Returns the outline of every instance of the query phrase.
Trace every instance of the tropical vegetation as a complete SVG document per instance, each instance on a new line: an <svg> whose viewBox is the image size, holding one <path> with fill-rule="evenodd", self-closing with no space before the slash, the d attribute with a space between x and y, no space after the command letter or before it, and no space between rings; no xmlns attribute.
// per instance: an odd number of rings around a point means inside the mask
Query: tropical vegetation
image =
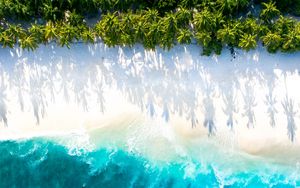
<svg viewBox="0 0 300 188"><path fill-rule="evenodd" d="M300 14L300 0L277 0L271 1L263 0L146 0L29 0L0 0L0 46L12 48L17 45L26 50L35 50L39 45L55 42L60 46L71 48L70 44L77 41L92 43L101 40L110 47L121 45L132 46L138 42L148 49L153 49L157 46L167 50L171 49L175 44L189 44L194 42L202 46L202 55L220 54L224 47L231 49L238 48L248 51L255 48L261 43L271 54L278 51L287 52L292 52L300 50L300 22L296 19Z"/></svg>

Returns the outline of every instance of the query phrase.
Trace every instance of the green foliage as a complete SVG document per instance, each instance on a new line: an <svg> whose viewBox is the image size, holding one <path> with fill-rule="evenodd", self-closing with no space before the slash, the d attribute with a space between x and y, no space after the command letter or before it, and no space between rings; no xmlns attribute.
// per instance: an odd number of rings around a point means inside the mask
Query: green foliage
<svg viewBox="0 0 300 188"><path fill-rule="evenodd" d="M38 42L36 37L32 35L25 35L27 36L22 36L24 37L20 38L19 43L20 41L20 47L24 49L27 49L28 51L32 50L33 52L38 46Z"/></svg>
<svg viewBox="0 0 300 188"><path fill-rule="evenodd" d="M172 47L173 47L176 37L177 29L178 29L177 24L177 19L174 13L169 13L167 15L160 20L159 24L161 36L161 41L160 43L163 48L168 50Z"/></svg>
<svg viewBox="0 0 300 188"><path fill-rule="evenodd" d="M184 28L189 26L190 22L191 19L192 21L192 15L191 11L185 8L181 7L180 6L175 14L178 25L178 27Z"/></svg>
<svg viewBox="0 0 300 188"><path fill-rule="evenodd" d="M256 35L246 34L242 34L242 36L241 37L238 46L239 44L239 47L247 51L252 50L250 49L255 49L257 45Z"/></svg>
<svg viewBox="0 0 300 188"><path fill-rule="evenodd" d="M278 20L277 20L272 28L272 29L276 31L282 35L285 35L289 33L287 32L290 32L295 26L297 22L295 21L297 20L292 19L292 18L280 16Z"/></svg>
<svg viewBox="0 0 300 188"><path fill-rule="evenodd" d="M254 34L258 34L260 31L260 27L261 27L257 20L253 18L246 18L244 21L243 20L239 26L241 29L243 33Z"/></svg>
<svg viewBox="0 0 300 188"><path fill-rule="evenodd" d="M277 52L277 50L281 47L282 43L282 39L280 35L278 33L274 33L270 32L268 33L262 37L262 41L266 48L267 48L268 52L273 53Z"/></svg>
<svg viewBox="0 0 300 188"><path fill-rule="evenodd" d="M259 15L253 13L253 1L247 0L134 0L19 0L0 0L0 46L13 48L16 44L29 51L36 49L40 43L46 44L53 41L62 46L70 47L72 42L81 41L88 43L94 43L97 39L101 39L108 46L126 45L130 47L137 43L141 43L146 49L154 49L158 46L168 50L176 44L189 44L194 40L203 47L202 55L220 54L224 45L232 48L240 48L247 51L255 48L260 41L270 53L274 53L279 50L285 52L292 52L300 50L300 25L298 21L290 17L284 16L285 12L294 13L300 1L286 0L287 4L295 3L290 8L284 5L283 0L254 0L261 3L261 11ZM95 19L99 18L95 24L91 25L91 19L93 23Z"/></svg>
<svg viewBox="0 0 300 188"><path fill-rule="evenodd" d="M212 12L207 8L201 11L202 12L197 12L194 14L194 18L193 23L196 30L197 31L212 31L216 28L217 24L217 21L215 16L213 12Z"/></svg>
<svg viewBox="0 0 300 188"><path fill-rule="evenodd" d="M277 6L280 11L284 14L288 13L296 16L300 16L300 1L298 0L273 0ZM256 4L257 3L265 2L267 0L255 0Z"/></svg>
<svg viewBox="0 0 300 188"><path fill-rule="evenodd" d="M200 4L200 2L201 4L203 0L180 0L179 2L179 6L181 6L187 8L193 8Z"/></svg>
<svg viewBox="0 0 300 188"><path fill-rule="evenodd" d="M92 31L94 30L86 26L81 26L81 31L82 29L81 35L80 37L82 38L80 39L86 43L91 43L93 44L95 42L96 36L94 31Z"/></svg>
<svg viewBox="0 0 300 188"><path fill-rule="evenodd" d="M275 17L280 15L280 12L275 5L275 3L271 1L267 3L262 3L263 9L260 14L260 16L264 21L269 22L274 18L275 18Z"/></svg>
<svg viewBox="0 0 300 188"><path fill-rule="evenodd" d="M237 45L238 41L238 37L240 33L240 23L238 22L230 22L222 28L217 31L217 39L221 41L224 45L235 46Z"/></svg>
<svg viewBox="0 0 300 188"><path fill-rule="evenodd" d="M48 4L44 3L42 7L42 13L43 17L47 20L51 20L54 21L58 19L61 19L63 17L63 13L60 11L59 11L58 7L53 7L53 5L52 4Z"/></svg>
<svg viewBox="0 0 300 188"><path fill-rule="evenodd" d="M145 39L143 40L143 44L146 49L153 49L160 43L158 42L160 39L161 33L159 29L159 24L157 22L153 22L155 23L150 24L147 26L146 27Z"/></svg>
<svg viewBox="0 0 300 188"><path fill-rule="evenodd" d="M5 31L1 33L0 40L1 45L2 43L3 48L8 47L13 48L16 42L15 42L11 36L11 34L7 31Z"/></svg>
<svg viewBox="0 0 300 188"><path fill-rule="evenodd" d="M180 29L178 32L177 37L177 41L181 44L190 44L193 36L192 32L188 29Z"/></svg>
<svg viewBox="0 0 300 188"><path fill-rule="evenodd" d="M292 30L288 33L289 34L284 35L284 39L283 42L284 40L282 47L282 51L287 52L293 52L297 50L299 50L300 44L300 34L299 30L294 29Z"/></svg>
<svg viewBox="0 0 300 188"><path fill-rule="evenodd" d="M239 11L243 9L249 4L249 0L216 0L216 5L219 10L225 15L230 15Z"/></svg>
<svg viewBox="0 0 300 188"><path fill-rule="evenodd" d="M160 10L161 13L167 12L177 7L177 0L156 0L156 2L155 0L153 4L155 8L156 6L158 10Z"/></svg>
<svg viewBox="0 0 300 188"><path fill-rule="evenodd" d="M58 36L58 31L54 24L52 23L54 22L49 21L46 25L44 29L43 38L42 40L45 42L50 42L48 41L55 40Z"/></svg>
<svg viewBox="0 0 300 188"><path fill-rule="evenodd" d="M72 43L74 39L77 40L79 40L79 33L77 32L78 28L68 23L61 23L57 26L60 27L57 29L58 33L57 37L58 39L58 44L62 47L66 46L66 47L70 48L70 43Z"/></svg>
<svg viewBox="0 0 300 188"><path fill-rule="evenodd" d="M97 23L95 28L96 30L97 35L101 37L104 42L109 46L114 46L120 44L120 38L121 28L119 19L117 15L117 13L109 13L105 15L104 15L102 19Z"/></svg>
<svg viewBox="0 0 300 188"><path fill-rule="evenodd" d="M35 24L31 24L31 26L28 30L31 36L34 37L38 44L39 43L45 42L44 34L45 28L41 25Z"/></svg>
<svg viewBox="0 0 300 188"><path fill-rule="evenodd" d="M14 24L10 24L12 25L9 25L7 29L6 29L4 33L6 33L6 36L10 37L13 42L16 43L17 43L18 39L24 37L26 35L25 31L21 26L20 24L16 25ZM11 46L10 44L9 46Z"/></svg>
<svg viewBox="0 0 300 188"><path fill-rule="evenodd" d="M210 55L214 50L214 44L215 44L213 40L212 33L210 32L204 31L206 32L196 32L195 37L196 40L198 44L200 44L203 48L202 55Z"/></svg>
<svg viewBox="0 0 300 188"><path fill-rule="evenodd" d="M134 14L130 13L128 14L126 14L122 15L120 19L121 21L120 25L121 27L120 32L121 30L121 44L125 45L132 46L136 43L135 29L135 25L137 22L136 17Z"/></svg>
<svg viewBox="0 0 300 188"><path fill-rule="evenodd" d="M208 32L196 32L195 37L196 40L198 44L202 45L202 46L207 48L208 47L209 47L212 41L212 33Z"/></svg>

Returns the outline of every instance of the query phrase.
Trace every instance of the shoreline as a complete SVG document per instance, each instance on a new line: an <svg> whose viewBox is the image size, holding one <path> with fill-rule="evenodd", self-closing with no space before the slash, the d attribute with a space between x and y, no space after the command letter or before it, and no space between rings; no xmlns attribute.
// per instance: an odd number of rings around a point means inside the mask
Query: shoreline
<svg viewBox="0 0 300 188"><path fill-rule="evenodd" d="M155 133L160 135L155 142L168 145L168 139L178 138L183 148L189 148L189 144L196 148L198 139L206 138L216 140L216 144L233 147L238 151L244 152L254 156L261 156L283 162L285 157L289 152L291 164L297 162L300 155L297 151L300 146L300 129L296 127L300 124L300 119L297 114L300 102L298 98L300 92L294 85L300 82L299 66L296 60L300 58L300 53L271 55L261 49L238 54L237 58L232 60L229 52L216 56L204 57L200 55L199 48L192 45L186 46L178 46L169 52L158 49L154 51L144 51L140 44L130 48L108 48L101 43L93 45L75 44L71 50L64 48L44 46L33 53L24 51L1 49L0 53L5 59L0 60L1 66L1 83L5 90L5 107L2 103L1 110L5 109L8 122L7 129L0 120L0 137L2 141L5 136L30 138L32 136L78 133L88 133L97 137L96 132L100 131L118 135L119 130L126 130L122 138L114 138L124 144L132 132L140 133L147 135L147 126L152 126ZM287 117L293 118L295 130L287 130ZM24 111L20 110L18 91L22 91ZM65 86L69 96L69 102L65 101L66 97L61 86ZM270 118L274 114L275 127L270 126ZM231 115L233 131L226 123ZM54 95L55 103L51 99L51 86L55 90ZM209 126L215 126L210 130L215 130L209 138ZM288 136L288 133L295 135L293 143ZM140 125L130 125L137 119ZM40 124L36 125L36 117L40 118ZM212 122L204 127L205 120ZM49 78L50 83L41 81ZM150 154L156 150L149 149ZM20 87L17 83L25 83ZM120 128L116 124L124 124ZM62 75L69 75L64 79ZM129 114L127 119L124 114ZM134 134L133 139L138 137Z"/></svg>

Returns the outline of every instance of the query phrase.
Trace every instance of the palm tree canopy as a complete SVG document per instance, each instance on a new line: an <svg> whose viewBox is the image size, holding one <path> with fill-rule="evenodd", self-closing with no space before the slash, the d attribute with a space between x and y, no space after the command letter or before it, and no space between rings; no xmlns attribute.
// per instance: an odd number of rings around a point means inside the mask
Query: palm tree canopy
<svg viewBox="0 0 300 188"><path fill-rule="evenodd" d="M271 1L267 3L262 2L263 9L260 14L260 17L265 20L268 21L269 21L275 17L280 15L280 11L277 8L274 2Z"/></svg>
<svg viewBox="0 0 300 188"><path fill-rule="evenodd" d="M282 39L280 35L278 33L274 33L270 32L268 33L264 36L262 37L262 41L265 46L266 46L267 50L271 53L275 53L280 47L282 43Z"/></svg>
<svg viewBox="0 0 300 188"><path fill-rule="evenodd" d="M243 34L240 39L239 43L239 47L247 51L252 50L250 49L255 49L257 45L256 37L258 36L255 35L247 34Z"/></svg>

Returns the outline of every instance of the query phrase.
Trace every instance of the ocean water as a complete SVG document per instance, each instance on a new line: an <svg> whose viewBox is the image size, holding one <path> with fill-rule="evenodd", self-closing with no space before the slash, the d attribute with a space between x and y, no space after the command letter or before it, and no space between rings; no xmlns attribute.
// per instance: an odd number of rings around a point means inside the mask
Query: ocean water
<svg viewBox="0 0 300 188"><path fill-rule="evenodd" d="M287 166L274 163L264 163L260 162L256 159L245 158L237 164L233 164L237 161L232 157L232 164L225 165L223 169L218 167L218 161L211 163L202 162L198 160L194 160L190 157L185 158L179 157L175 160L171 160L163 163L152 160L137 153L115 147L103 147L88 149L85 147L72 147L64 145L61 138L34 138L25 140L5 141L0 142L0 187L93 187L110 187L114 188L123 187L175 187L181 188L188 187L192 188L201 187L276 187L295 187L300 186L300 177L295 170L295 166L290 169ZM246 163L258 167L245 168L245 171L237 169ZM219 156L219 160L228 160L226 156Z"/></svg>

